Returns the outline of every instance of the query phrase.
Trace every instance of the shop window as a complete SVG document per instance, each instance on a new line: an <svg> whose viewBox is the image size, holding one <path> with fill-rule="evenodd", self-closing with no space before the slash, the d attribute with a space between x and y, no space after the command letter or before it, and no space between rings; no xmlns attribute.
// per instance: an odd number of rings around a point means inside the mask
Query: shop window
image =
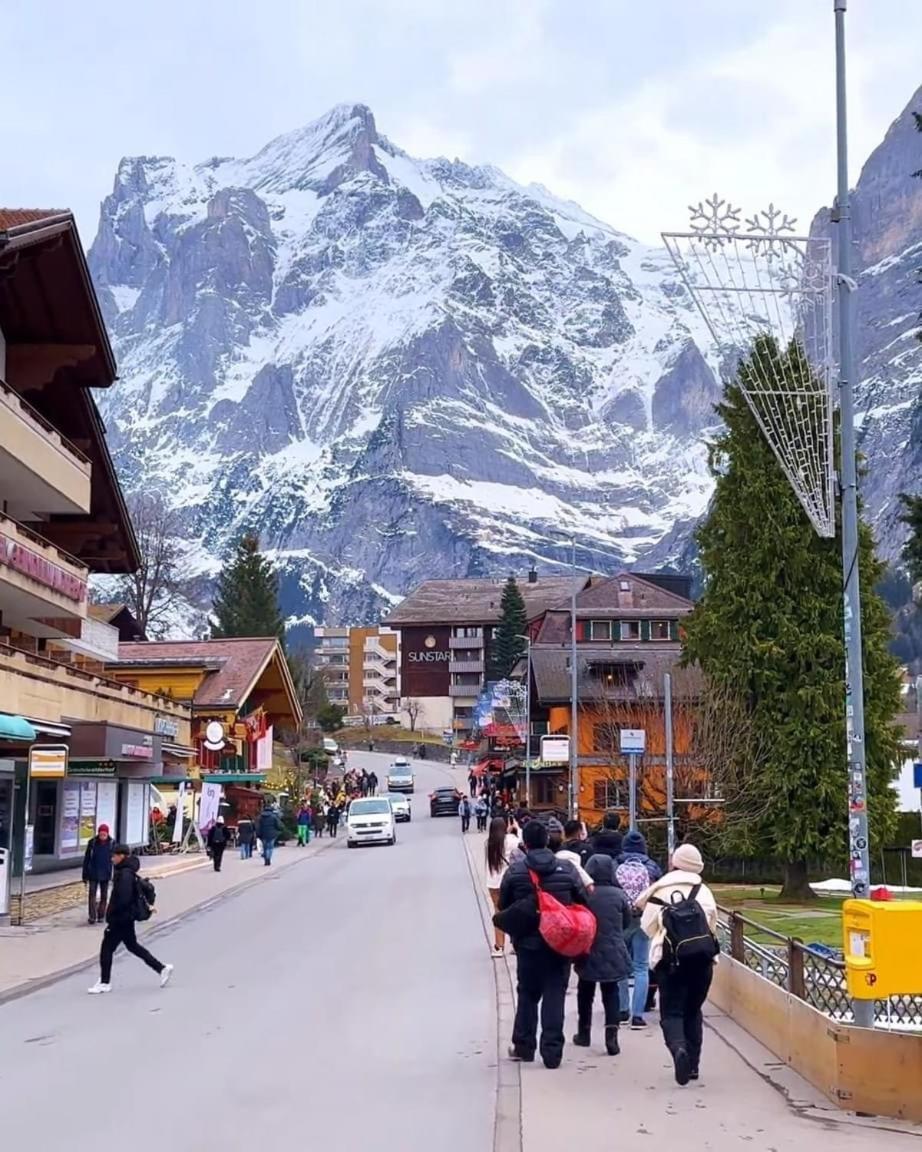
<svg viewBox="0 0 922 1152"><path fill-rule="evenodd" d="M590 623L590 640L597 641L611 641L611 621L607 620L592 620Z"/></svg>
<svg viewBox="0 0 922 1152"><path fill-rule="evenodd" d="M671 639L671 630L669 621L659 621L655 620L650 622L650 639L654 641L667 641Z"/></svg>
<svg viewBox="0 0 922 1152"><path fill-rule="evenodd" d="M622 641L636 641L640 640L640 621L621 621L620 626L620 637Z"/></svg>
<svg viewBox="0 0 922 1152"><path fill-rule="evenodd" d="M593 808L599 811L606 811L610 809L619 809L625 807L624 784L620 781L606 779L595 781L593 785Z"/></svg>
<svg viewBox="0 0 922 1152"><path fill-rule="evenodd" d="M532 793L532 802L537 806L549 807L558 805L560 798L560 777L556 775L548 775L534 774L531 779Z"/></svg>

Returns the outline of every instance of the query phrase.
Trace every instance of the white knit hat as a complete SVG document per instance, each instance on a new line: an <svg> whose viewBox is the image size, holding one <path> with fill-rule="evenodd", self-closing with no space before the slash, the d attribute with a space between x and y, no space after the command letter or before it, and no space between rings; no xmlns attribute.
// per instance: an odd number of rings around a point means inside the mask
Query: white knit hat
<svg viewBox="0 0 922 1152"><path fill-rule="evenodd" d="M696 846L690 843L682 843L674 852L672 858L672 865L673 869L699 874L703 871L704 862L700 852Z"/></svg>

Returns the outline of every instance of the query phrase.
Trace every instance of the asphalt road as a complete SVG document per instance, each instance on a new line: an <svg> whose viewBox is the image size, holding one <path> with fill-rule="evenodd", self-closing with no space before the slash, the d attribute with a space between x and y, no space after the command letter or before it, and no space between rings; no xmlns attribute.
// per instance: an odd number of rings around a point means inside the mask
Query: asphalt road
<svg viewBox="0 0 922 1152"><path fill-rule="evenodd" d="M341 832L340 844L160 934L151 944L156 956L177 966L172 983L163 991L148 968L122 951L115 963L112 994L98 998L85 994L96 973L83 973L0 1008L0 1128L3 1146L83 1150L119 1146L138 1152L294 1147L411 1152L438 1146L441 1152L487 1152L492 1146L496 1076L495 1000L492 971L457 822L428 816L427 792L448 775L436 765L420 763L412 824L400 824L398 846L347 851ZM381 778L387 757L355 754L356 765L373 765Z"/></svg>

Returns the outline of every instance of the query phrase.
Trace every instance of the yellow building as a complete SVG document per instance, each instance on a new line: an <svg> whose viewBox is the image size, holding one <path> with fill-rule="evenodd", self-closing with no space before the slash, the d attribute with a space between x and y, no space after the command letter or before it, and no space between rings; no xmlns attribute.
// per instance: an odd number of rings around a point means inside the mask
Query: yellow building
<svg viewBox="0 0 922 1152"><path fill-rule="evenodd" d="M139 845L148 839L149 781L162 775L165 759L191 755L190 709L177 701L118 683L102 674L103 663L117 654L118 629L88 612L88 580L92 573L130 573L140 564L137 546L106 442L93 391L115 383L116 367L73 218L69 213L0 209L0 850L0 916L6 915L10 873L20 869L26 844L31 844L31 866L36 870L78 862L98 822L108 823L117 837Z"/></svg>

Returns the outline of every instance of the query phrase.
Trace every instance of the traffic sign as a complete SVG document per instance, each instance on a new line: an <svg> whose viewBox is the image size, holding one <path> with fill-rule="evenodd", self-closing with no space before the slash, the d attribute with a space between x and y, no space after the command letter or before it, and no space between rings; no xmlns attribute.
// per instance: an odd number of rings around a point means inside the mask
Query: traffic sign
<svg viewBox="0 0 922 1152"><path fill-rule="evenodd" d="M645 751L645 740L646 734L644 729L621 729L619 733L620 741L620 750L623 755L636 754L643 754Z"/></svg>
<svg viewBox="0 0 922 1152"><path fill-rule="evenodd" d="M922 789L922 762L918 761L913 764L914 780L914 787L918 789Z"/></svg>
<svg viewBox="0 0 922 1152"><path fill-rule="evenodd" d="M912 858L922 859L922 840L913 840L911 843L911 852Z"/></svg>

